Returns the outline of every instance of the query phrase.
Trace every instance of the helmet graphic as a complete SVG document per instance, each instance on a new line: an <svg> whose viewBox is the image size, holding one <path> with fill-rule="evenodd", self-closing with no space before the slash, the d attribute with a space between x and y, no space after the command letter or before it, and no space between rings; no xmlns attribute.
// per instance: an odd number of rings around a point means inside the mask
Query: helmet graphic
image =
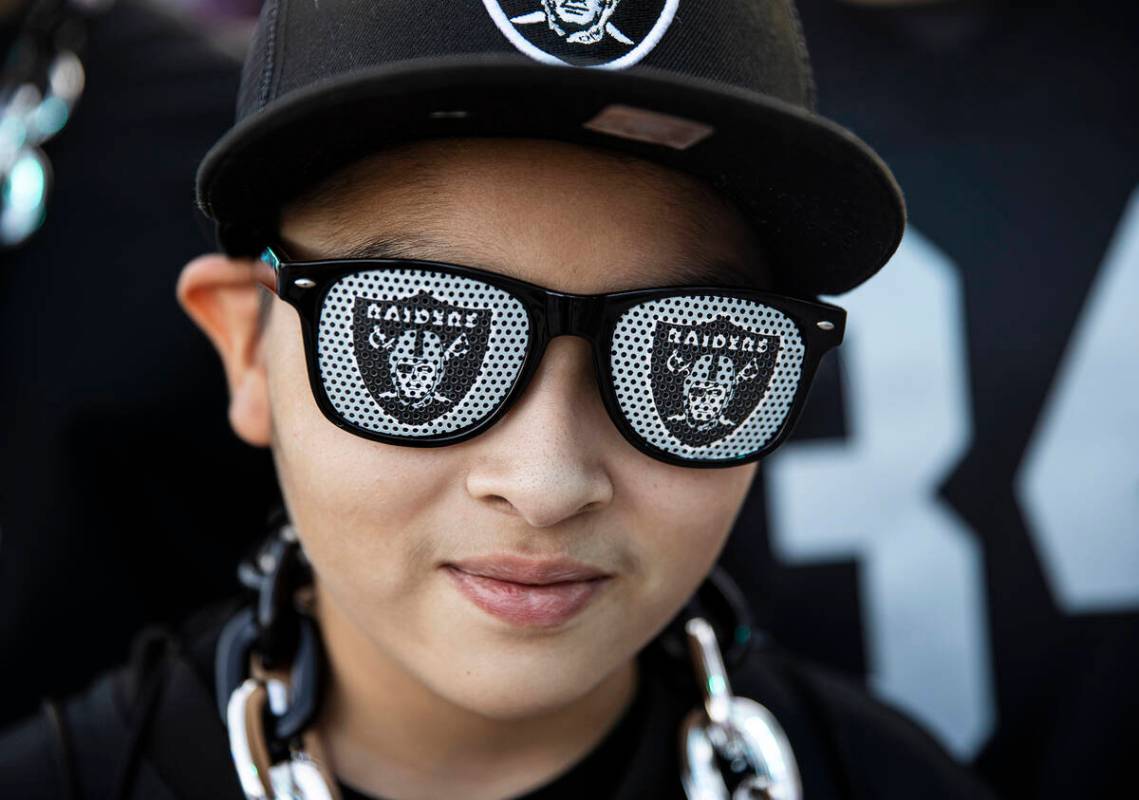
<svg viewBox="0 0 1139 800"><path fill-rule="evenodd" d="M549 28L567 41L576 44L595 44L609 35L625 43L631 44L630 40L610 24L610 20L620 0L542 0L542 6Z"/></svg>
<svg viewBox="0 0 1139 800"><path fill-rule="evenodd" d="M452 359L465 354L470 348L465 334L461 334L447 345L439 334L429 329L407 328L396 337L387 337L376 325L367 339L372 348L387 350L390 379L395 391L385 392L380 396L398 399L400 404L414 408L421 408L434 402L450 404L452 400L437 392L446 375L448 362Z"/></svg>
<svg viewBox="0 0 1139 800"><path fill-rule="evenodd" d="M683 388L685 403L685 413L690 424L699 429L704 429L718 423L723 413L734 397L737 373L732 359L723 355L704 354L694 363L684 381Z"/></svg>
<svg viewBox="0 0 1139 800"><path fill-rule="evenodd" d="M758 373L754 358L738 372L733 359L727 355L708 353L686 359L675 351L668 357L667 370L685 375L682 387L683 411L669 418L675 421L685 421L692 430L704 431L720 426L733 426L737 424L723 415L735 397L737 388L740 384L752 380Z"/></svg>
<svg viewBox="0 0 1139 800"><path fill-rule="evenodd" d="M390 352L388 361L393 383L401 400L413 406L430 402L445 373L445 352L441 338L434 331L409 329L401 333Z"/></svg>

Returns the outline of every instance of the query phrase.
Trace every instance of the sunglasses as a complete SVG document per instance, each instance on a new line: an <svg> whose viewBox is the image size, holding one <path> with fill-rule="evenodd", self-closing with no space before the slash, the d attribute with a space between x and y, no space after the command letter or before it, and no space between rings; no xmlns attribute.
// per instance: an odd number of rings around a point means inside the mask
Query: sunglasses
<svg viewBox="0 0 1139 800"><path fill-rule="evenodd" d="M786 439L799 415L821 356L842 341L846 313L841 308L747 289L703 286L656 288L595 295L566 294L467 266L406 259L363 259L290 262L280 248L266 248L260 258L273 272L262 277L267 286L299 312L310 383L319 408L336 426L367 439L395 445L430 447L460 443L489 429L525 391L552 337L572 334L589 340L602 401L617 429L635 448L660 461L687 467L729 467L760 459Z"/></svg>

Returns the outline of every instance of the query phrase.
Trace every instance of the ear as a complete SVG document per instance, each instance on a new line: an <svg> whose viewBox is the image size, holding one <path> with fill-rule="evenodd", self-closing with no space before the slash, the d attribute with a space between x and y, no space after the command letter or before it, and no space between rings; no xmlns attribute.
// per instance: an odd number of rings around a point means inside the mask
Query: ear
<svg viewBox="0 0 1139 800"><path fill-rule="evenodd" d="M215 254L200 257L183 267L177 286L177 297L184 310L212 342L222 361L230 393L229 421L237 435L252 446L269 446L271 429L267 376L261 352L260 295L262 288L257 276L257 264L251 259L234 259Z"/></svg>

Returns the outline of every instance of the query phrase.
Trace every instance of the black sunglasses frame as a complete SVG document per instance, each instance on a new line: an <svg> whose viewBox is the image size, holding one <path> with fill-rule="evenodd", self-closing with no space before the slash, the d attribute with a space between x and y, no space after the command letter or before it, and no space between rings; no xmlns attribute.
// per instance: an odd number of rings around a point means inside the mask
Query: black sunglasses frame
<svg viewBox="0 0 1139 800"><path fill-rule="evenodd" d="M350 259L289 262L280 247L268 247L260 258L275 274L275 285L265 284L296 310L300 318L310 386L319 409L333 424L358 436L382 443L416 447L439 447L461 443L487 430L506 414L529 384L552 338L563 335L575 335L590 341L599 392L609 416L626 440L649 457L677 466L696 468L732 467L759 460L777 448L788 437L800 415L822 356L843 341L846 313L841 307L749 289L720 286L684 286L632 290L600 295L582 295L558 292L477 268L441 262L404 259ZM317 341L321 309L330 288L344 276L365 271L418 268L477 280L504 290L523 303L529 322L529 344L516 380L494 412L485 419L455 433L428 438L404 437L370 431L342 418L329 399L320 374ZM725 459L686 459L654 446L637 434L625 417L616 396L608 351L616 324L625 311L642 302L683 295L720 296L756 301L782 312L794 322L804 343L804 353L800 377L793 402L777 432L762 448L744 457Z"/></svg>

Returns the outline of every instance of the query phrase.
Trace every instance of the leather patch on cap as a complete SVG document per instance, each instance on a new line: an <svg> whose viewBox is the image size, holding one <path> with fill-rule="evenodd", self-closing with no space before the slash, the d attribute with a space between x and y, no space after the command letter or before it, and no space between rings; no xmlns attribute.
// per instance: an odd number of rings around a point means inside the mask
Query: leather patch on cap
<svg viewBox="0 0 1139 800"><path fill-rule="evenodd" d="M687 119L663 113L625 105L616 104L608 106L582 126L597 132L630 140L665 146L678 150L685 150L711 136L715 131L714 127Z"/></svg>

